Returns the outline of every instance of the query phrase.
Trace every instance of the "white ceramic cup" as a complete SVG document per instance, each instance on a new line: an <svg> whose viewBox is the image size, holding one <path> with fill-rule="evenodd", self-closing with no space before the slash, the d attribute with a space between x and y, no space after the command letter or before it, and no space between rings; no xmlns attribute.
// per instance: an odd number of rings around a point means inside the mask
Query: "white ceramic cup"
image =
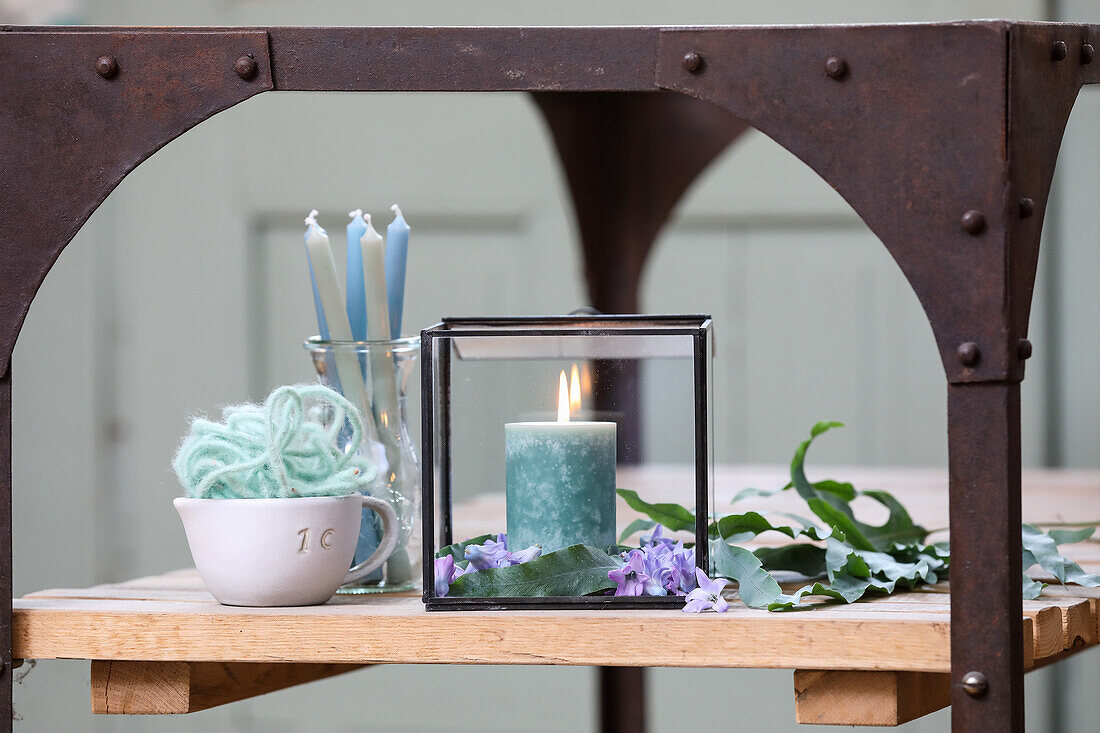
<svg viewBox="0 0 1100 733"><path fill-rule="evenodd" d="M219 499L175 498L174 505L181 517L194 562L207 588L221 604L236 606L296 606L321 604L330 599L340 585L361 579L377 569L394 552L400 527L395 512L387 502L355 493L334 497L246 499ZM349 569L358 539L363 506L378 513L382 522L382 539L377 550L367 560Z"/></svg>

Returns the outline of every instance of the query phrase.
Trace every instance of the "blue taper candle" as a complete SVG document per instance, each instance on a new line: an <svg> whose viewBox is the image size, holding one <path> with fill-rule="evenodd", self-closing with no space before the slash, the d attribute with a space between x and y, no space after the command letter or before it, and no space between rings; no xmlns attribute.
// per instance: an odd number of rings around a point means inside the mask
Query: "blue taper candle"
<svg viewBox="0 0 1100 733"><path fill-rule="evenodd" d="M398 205L394 204L390 208L396 216L387 229L385 260L385 268L390 324L390 338L400 339L405 287L408 244L410 229Z"/></svg>
<svg viewBox="0 0 1100 733"><path fill-rule="evenodd" d="M360 241L367 228L361 208L348 213L351 219L347 227L346 310L353 339L359 341L367 340L367 318L364 288L362 249Z"/></svg>

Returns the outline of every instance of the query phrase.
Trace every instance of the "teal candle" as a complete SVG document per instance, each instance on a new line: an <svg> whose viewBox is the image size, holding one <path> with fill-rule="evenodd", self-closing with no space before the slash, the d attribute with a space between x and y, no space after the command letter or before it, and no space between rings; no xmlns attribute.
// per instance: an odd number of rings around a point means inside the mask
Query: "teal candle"
<svg viewBox="0 0 1100 733"><path fill-rule="evenodd" d="M518 422L505 425L507 528L510 549L519 550L536 544L542 546L544 554L576 544L606 547L615 544L616 516L615 504L616 424L611 422L566 422Z"/></svg>

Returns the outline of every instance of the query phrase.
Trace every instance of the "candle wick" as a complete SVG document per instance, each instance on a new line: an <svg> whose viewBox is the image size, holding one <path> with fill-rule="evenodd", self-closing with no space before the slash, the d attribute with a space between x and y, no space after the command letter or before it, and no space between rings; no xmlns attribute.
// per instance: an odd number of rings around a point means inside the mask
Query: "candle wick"
<svg viewBox="0 0 1100 733"><path fill-rule="evenodd" d="M363 216L363 212L362 209L357 209L348 213L349 217L354 218Z"/></svg>
<svg viewBox="0 0 1100 733"><path fill-rule="evenodd" d="M307 217L303 222L308 226L319 226L316 218L319 212L315 209L312 209Z"/></svg>
<svg viewBox="0 0 1100 733"><path fill-rule="evenodd" d="M395 203L396 204L391 205L390 209L394 214L396 218L403 218L402 212L399 206Z"/></svg>

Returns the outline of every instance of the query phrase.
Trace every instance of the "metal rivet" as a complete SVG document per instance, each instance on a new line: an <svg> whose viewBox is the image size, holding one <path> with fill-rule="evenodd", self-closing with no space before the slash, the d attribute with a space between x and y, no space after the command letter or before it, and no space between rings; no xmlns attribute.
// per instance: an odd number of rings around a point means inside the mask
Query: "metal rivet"
<svg viewBox="0 0 1100 733"><path fill-rule="evenodd" d="M1033 355L1033 347L1031 342L1027 339L1022 339L1018 342L1017 351L1018 357L1022 360L1027 360Z"/></svg>
<svg viewBox="0 0 1100 733"><path fill-rule="evenodd" d="M115 76L118 72L118 64L116 58L110 55L102 55L97 59L95 68L98 75L105 79L109 79Z"/></svg>
<svg viewBox="0 0 1100 733"><path fill-rule="evenodd" d="M825 60L824 67L825 72L828 77L834 79L841 79L848 73L848 63L843 59L836 56L830 56Z"/></svg>
<svg viewBox="0 0 1100 733"><path fill-rule="evenodd" d="M242 80L248 80L252 78L256 75L258 68L256 60L250 55L245 55L236 60L234 67L236 73Z"/></svg>
<svg viewBox="0 0 1100 733"><path fill-rule="evenodd" d="M1064 60L1068 54L1068 45L1063 41L1059 40L1052 43L1051 55L1053 60L1058 61Z"/></svg>
<svg viewBox="0 0 1100 733"><path fill-rule="evenodd" d="M1080 53L1080 63L1087 65L1093 61L1095 54L1095 49L1091 44L1087 43L1082 45Z"/></svg>
<svg viewBox="0 0 1100 733"><path fill-rule="evenodd" d="M964 342L957 348L956 355L959 362L968 367L976 365L980 359L981 354L980 349L976 343L972 342Z"/></svg>
<svg viewBox="0 0 1100 733"><path fill-rule="evenodd" d="M1028 197L1022 197L1019 202L1019 215L1021 219L1026 219L1031 217L1034 213L1034 201Z"/></svg>
<svg viewBox="0 0 1100 733"><path fill-rule="evenodd" d="M985 216L979 211L975 210L970 210L965 212L961 219L961 225L964 231L972 235L977 235L984 231L986 224Z"/></svg>
<svg viewBox="0 0 1100 733"><path fill-rule="evenodd" d="M697 73L702 69L703 63L703 57L698 53L693 51L685 54L682 60L682 67L690 73Z"/></svg>
<svg viewBox="0 0 1100 733"><path fill-rule="evenodd" d="M987 678L982 672L972 671L963 676L962 682L962 686L965 692L972 697L977 698L981 697L987 693L989 685Z"/></svg>

